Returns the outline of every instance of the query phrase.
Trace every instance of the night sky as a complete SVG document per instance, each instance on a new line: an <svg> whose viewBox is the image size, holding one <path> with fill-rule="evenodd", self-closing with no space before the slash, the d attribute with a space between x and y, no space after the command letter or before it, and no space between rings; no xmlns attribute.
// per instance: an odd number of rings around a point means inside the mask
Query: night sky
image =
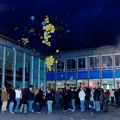
<svg viewBox="0 0 120 120"><path fill-rule="evenodd" d="M106 45L115 45L120 44L120 0L0 0L0 34L4 35L17 41L21 42L21 38L24 37L29 38L30 42L26 45L31 47L35 50L39 50L43 52L44 53L54 53L57 48L61 51L73 50L77 49L94 47L98 47ZM51 48L47 47L47 46L42 44L41 36L43 35L43 31L42 28L41 23L44 19L46 15L48 15L51 23L55 26L56 30L51 39L52 44ZM29 32L32 28L35 32Z"/></svg>

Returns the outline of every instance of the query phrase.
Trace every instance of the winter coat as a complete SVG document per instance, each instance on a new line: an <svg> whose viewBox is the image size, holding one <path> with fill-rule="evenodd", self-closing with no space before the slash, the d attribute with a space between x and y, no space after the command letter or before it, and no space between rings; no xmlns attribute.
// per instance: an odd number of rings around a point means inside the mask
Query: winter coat
<svg viewBox="0 0 120 120"><path fill-rule="evenodd" d="M7 91L2 90L4 91L2 91L1 100L2 102L7 101L8 101L8 95Z"/></svg>
<svg viewBox="0 0 120 120"><path fill-rule="evenodd" d="M95 89L94 96L94 101L100 101L100 90L99 89Z"/></svg>
<svg viewBox="0 0 120 120"><path fill-rule="evenodd" d="M86 88L85 95L86 93L86 95L85 99L88 100L90 100L90 92L91 92L89 88Z"/></svg>
<svg viewBox="0 0 120 120"><path fill-rule="evenodd" d="M46 96L46 101L51 100L53 101L53 95L50 91L50 93L47 93Z"/></svg>
<svg viewBox="0 0 120 120"><path fill-rule="evenodd" d="M13 89L11 89L9 95L9 101L11 102L15 102L15 98L16 94L15 96L15 90Z"/></svg>
<svg viewBox="0 0 120 120"><path fill-rule="evenodd" d="M27 104L28 102L28 97L29 99L28 95L28 91L27 90L23 90L22 92L22 96L21 103L23 104Z"/></svg>
<svg viewBox="0 0 120 120"><path fill-rule="evenodd" d="M35 96L33 92L29 90L28 95L28 100L30 101L34 101Z"/></svg>

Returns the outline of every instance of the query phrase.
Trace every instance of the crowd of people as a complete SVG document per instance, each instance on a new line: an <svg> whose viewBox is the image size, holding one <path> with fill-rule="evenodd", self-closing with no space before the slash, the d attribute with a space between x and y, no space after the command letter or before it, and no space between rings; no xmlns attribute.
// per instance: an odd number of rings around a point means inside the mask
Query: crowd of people
<svg viewBox="0 0 120 120"><path fill-rule="evenodd" d="M53 109L52 111L53 107L56 110L62 110L65 112L69 110L73 112L78 109L80 109L81 112L83 112L87 110L91 110L94 112L98 112L102 111L104 112L108 112L108 108L109 104L114 105L118 107L120 106L120 89L113 90L106 90L99 88L90 88L88 87L84 88L84 87L76 89L77 88L67 88L54 90L54 89L47 88L45 94L41 88L37 89L37 87L30 87L29 89L25 89L17 88L16 89L12 88L8 90L6 90L6 87L4 87L1 92L1 109L2 113L6 113L4 112L8 111L12 114L20 112L21 113L30 113L34 112L37 113L41 113L42 110L43 112L46 105L49 114L52 113Z"/></svg>

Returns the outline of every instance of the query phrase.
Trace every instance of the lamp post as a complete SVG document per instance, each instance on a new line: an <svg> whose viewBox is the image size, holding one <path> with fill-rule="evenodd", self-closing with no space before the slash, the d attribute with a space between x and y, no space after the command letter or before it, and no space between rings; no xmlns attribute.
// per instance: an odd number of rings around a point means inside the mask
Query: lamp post
<svg viewBox="0 0 120 120"><path fill-rule="evenodd" d="M56 59L55 61L55 91L57 88L57 65L58 61Z"/></svg>

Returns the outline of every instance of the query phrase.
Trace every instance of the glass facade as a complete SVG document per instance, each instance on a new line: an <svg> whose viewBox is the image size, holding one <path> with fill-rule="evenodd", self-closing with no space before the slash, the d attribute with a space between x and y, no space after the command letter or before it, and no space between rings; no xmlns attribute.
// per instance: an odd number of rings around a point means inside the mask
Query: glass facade
<svg viewBox="0 0 120 120"><path fill-rule="evenodd" d="M34 58L33 62L34 60L33 65L33 85L37 86L38 84L38 58L36 57L34 57Z"/></svg>
<svg viewBox="0 0 120 120"><path fill-rule="evenodd" d="M20 51L15 52L17 53L16 58L16 87L22 87L22 83L23 69L23 53Z"/></svg>
<svg viewBox="0 0 120 120"><path fill-rule="evenodd" d="M13 56L14 56L13 49L10 48L6 48L6 55L5 68L5 86L7 87L12 86L13 82L13 61L14 63Z"/></svg>
<svg viewBox="0 0 120 120"><path fill-rule="evenodd" d="M3 47L4 46L0 45L0 87L2 84L2 69L3 57Z"/></svg>
<svg viewBox="0 0 120 120"><path fill-rule="evenodd" d="M23 48L23 47L19 45L17 46L16 44L12 46L10 41L8 45L8 42L6 46L1 44L0 45L0 87L6 86L7 88L11 87L15 87L28 88L31 84L31 79L33 79L33 85L37 86L38 87L44 87L45 83L44 85L45 75L45 71L44 67L45 61L43 58L41 59L38 54L30 52L31 50L27 48ZM33 56L33 68L32 70L31 63L31 56ZM31 78L31 73L33 73L33 78Z"/></svg>

